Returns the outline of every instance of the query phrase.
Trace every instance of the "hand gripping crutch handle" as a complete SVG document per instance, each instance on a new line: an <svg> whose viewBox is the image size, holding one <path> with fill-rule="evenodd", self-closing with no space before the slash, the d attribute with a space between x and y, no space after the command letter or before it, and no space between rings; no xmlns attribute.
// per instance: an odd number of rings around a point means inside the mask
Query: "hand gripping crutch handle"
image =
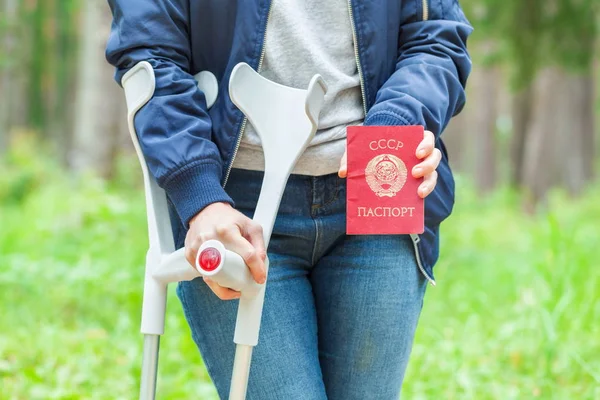
<svg viewBox="0 0 600 400"><path fill-rule="evenodd" d="M221 242L216 240L210 240L203 243L197 254L195 266L200 275L209 278L221 286L241 292L241 296L238 308L234 341L238 345L257 346L266 285L257 283L252 276L248 267L242 257L238 254L225 248ZM268 258L265 262L265 267L268 272Z"/></svg>
<svg viewBox="0 0 600 400"><path fill-rule="evenodd" d="M195 267L202 276L209 278L220 286L232 289L244 293L255 293L259 291L261 286L253 278L248 267L242 257L238 254L225 248L221 242L216 240L208 240L202 244L198 252L195 264Z"/></svg>

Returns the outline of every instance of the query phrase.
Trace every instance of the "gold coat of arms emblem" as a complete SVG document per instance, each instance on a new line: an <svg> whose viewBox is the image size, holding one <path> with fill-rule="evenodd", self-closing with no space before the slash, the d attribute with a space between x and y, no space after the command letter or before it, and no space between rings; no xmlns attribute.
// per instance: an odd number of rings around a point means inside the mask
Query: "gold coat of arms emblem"
<svg viewBox="0 0 600 400"><path fill-rule="evenodd" d="M369 186L378 197L393 197L400 191L406 182L407 178L407 169L405 163L399 158L390 154L382 154L373 158L368 164L365 171L366 181Z"/></svg>

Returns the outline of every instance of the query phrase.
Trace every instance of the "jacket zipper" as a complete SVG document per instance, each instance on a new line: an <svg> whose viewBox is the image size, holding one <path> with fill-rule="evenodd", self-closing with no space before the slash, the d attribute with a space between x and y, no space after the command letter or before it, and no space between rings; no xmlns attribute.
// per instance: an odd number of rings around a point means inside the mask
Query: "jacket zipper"
<svg viewBox="0 0 600 400"><path fill-rule="evenodd" d="M355 25L353 8L352 4L352 0L348 0L348 6L353 37L354 43L355 55L359 76L361 91L363 102L364 113L366 119L367 111L367 104L364 85L364 80L362 68L360 59L356 28Z"/></svg>
<svg viewBox="0 0 600 400"><path fill-rule="evenodd" d="M223 188L227 184L233 165L233 164L238 152L243 136L247 123L247 118L248 117L244 116L239 132L235 148L227 171L223 183ZM263 37L263 43L258 65L257 68L257 72L260 73L262 68L266 51L266 38L269 21L271 17L272 5L273 1L271 1L269 5L267 17Z"/></svg>
<svg viewBox="0 0 600 400"><path fill-rule="evenodd" d="M418 247L418 243L420 242L420 238L418 234L410 234L413 243L414 249L415 254L418 267L421 272L426 278L432 286L436 286L436 283L434 279L427 273L422 265L422 264Z"/></svg>
<svg viewBox="0 0 600 400"><path fill-rule="evenodd" d="M420 238L418 234L411 234L411 238L413 242L414 249L418 266L421 271L431 284L432 286L436 286L436 282L426 273L424 268L423 268L421 260L418 245L419 241L420 243ZM422 0L422 20L426 22L429 18L429 4L428 0Z"/></svg>

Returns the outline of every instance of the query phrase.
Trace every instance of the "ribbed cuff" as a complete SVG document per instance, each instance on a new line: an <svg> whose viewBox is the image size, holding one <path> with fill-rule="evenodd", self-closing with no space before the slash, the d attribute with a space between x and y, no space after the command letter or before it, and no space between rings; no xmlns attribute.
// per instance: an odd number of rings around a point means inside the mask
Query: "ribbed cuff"
<svg viewBox="0 0 600 400"><path fill-rule="evenodd" d="M387 111L379 111L379 112L368 114L364 122L364 126L402 126L413 125L408 120L401 116L395 113Z"/></svg>
<svg viewBox="0 0 600 400"><path fill-rule="evenodd" d="M206 163L196 164L183 168L162 185L171 201L174 205L183 224L187 227L191 218L210 204L217 202L225 202L234 205L233 201L220 184L221 170L221 166L215 163Z"/></svg>

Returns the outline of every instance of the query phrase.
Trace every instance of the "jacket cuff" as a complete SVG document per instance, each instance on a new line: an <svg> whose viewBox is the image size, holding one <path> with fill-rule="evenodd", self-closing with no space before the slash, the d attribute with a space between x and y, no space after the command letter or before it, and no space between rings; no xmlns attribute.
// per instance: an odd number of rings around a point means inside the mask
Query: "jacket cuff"
<svg viewBox="0 0 600 400"><path fill-rule="evenodd" d="M413 125L405 118L393 112L389 111L380 111L368 114L365 120L363 125L368 126L402 126Z"/></svg>
<svg viewBox="0 0 600 400"><path fill-rule="evenodd" d="M234 205L234 203L230 196L226 193L220 182L221 168L217 163L205 163L195 164L185 167L172 176L162 185L169 198L173 204L183 224L187 229L189 222L193 217L207 206L216 202L225 202Z"/></svg>

